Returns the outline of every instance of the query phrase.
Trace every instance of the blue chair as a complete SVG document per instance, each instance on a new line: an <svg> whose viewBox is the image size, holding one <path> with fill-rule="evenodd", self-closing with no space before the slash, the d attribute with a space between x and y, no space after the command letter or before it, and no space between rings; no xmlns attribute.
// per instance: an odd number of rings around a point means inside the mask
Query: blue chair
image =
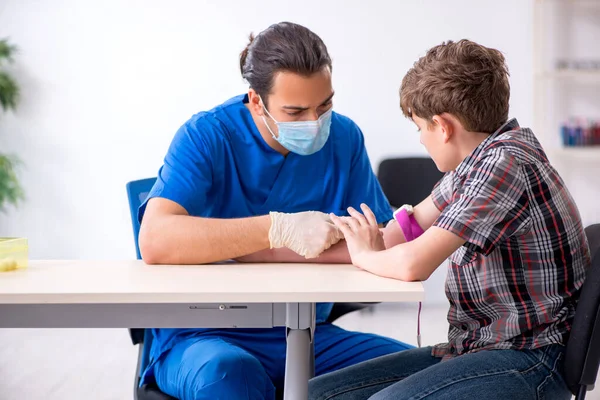
<svg viewBox="0 0 600 400"><path fill-rule="evenodd" d="M162 393L155 384L139 386L142 373L149 364L149 355L152 344L153 336L149 329L129 329L130 336L133 344L139 346L138 361L136 369L136 374L134 382L134 400L174 400L174 398ZM134 237L137 259L141 259L141 255L138 243L140 224L137 216L140 205L144 202L155 182L157 178L149 178L130 182L126 185Z"/></svg>
<svg viewBox="0 0 600 400"><path fill-rule="evenodd" d="M141 255L138 243L138 239L140 227L140 224L138 220L138 209L145 200L154 185L156 178L148 178L129 182L126 186L133 230L137 259L141 259Z"/></svg>
<svg viewBox="0 0 600 400"><path fill-rule="evenodd" d="M153 336L149 329L131 328L129 331L132 343L139 346L138 360L134 385L134 400L175 400L174 398L161 392L155 384L147 384L140 386L141 375L150 362L149 355L152 344ZM142 180L130 181L126 186L130 210L131 219L133 230L137 259L141 259L141 255L138 242L140 226L138 219L138 209L145 200L157 179L155 178L147 178ZM338 318L348 313L370 306L373 303L335 303L329 317L327 322L332 322Z"/></svg>

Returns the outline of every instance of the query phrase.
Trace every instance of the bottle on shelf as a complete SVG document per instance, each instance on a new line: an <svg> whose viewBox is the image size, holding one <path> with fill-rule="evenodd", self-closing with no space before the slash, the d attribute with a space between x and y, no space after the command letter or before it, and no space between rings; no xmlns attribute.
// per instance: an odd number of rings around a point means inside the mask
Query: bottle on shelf
<svg viewBox="0 0 600 400"><path fill-rule="evenodd" d="M569 120L561 125L560 131L562 142L565 147L584 146L600 146L600 121L592 119L588 119L586 123L583 118L570 118Z"/></svg>

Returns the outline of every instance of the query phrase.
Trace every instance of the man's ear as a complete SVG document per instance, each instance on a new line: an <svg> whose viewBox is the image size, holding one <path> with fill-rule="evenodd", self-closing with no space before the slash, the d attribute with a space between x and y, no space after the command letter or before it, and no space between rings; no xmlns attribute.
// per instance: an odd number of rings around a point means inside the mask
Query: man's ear
<svg viewBox="0 0 600 400"><path fill-rule="evenodd" d="M250 88L248 93L249 105L249 106L256 115L262 116L264 113L263 109L263 105L259 95L258 94L254 89Z"/></svg>
<svg viewBox="0 0 600 400"><path fill-rule="evenodd" d="M432 118L433 122L439 126L441 131L442 137L444 143L448 143L455 131L455 128L452 120L442 115L434 115Z"/></svg>

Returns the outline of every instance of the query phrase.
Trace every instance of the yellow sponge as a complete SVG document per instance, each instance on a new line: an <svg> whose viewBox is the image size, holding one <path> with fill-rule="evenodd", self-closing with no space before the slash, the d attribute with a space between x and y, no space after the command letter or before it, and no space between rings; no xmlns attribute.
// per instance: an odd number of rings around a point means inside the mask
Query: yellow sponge
<svg viewBox="0 0 600 400"><path fill-rule="evenodd" d="M13 270L17 269L17 261L13 259L7 258L9 259L0 260L0 272L12 271Z"/></svg>
<svg viewBox="0 0 600 400"><path fill-rule="evenodd" d="M0 238L0 272L11 271L16 269L27 268L28 264L28 242L26 238Z"/></svg>

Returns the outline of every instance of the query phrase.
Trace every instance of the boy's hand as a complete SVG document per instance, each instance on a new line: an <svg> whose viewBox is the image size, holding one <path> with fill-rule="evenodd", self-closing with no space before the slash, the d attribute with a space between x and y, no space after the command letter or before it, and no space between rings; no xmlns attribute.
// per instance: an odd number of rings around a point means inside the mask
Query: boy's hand
<svg viewBox="0 0 600 400"><path fill-rule="evenodd" d="M357 211L353 208L349 206L348 211L351 217L338 217L331 213L331 220L340 230L344 235L350 255L353 264L360 267L362 263L361 260L370 253L386 249L382 234L377 223L375 216L369 207L365 204L360 204L364 215Z"/></svg>

